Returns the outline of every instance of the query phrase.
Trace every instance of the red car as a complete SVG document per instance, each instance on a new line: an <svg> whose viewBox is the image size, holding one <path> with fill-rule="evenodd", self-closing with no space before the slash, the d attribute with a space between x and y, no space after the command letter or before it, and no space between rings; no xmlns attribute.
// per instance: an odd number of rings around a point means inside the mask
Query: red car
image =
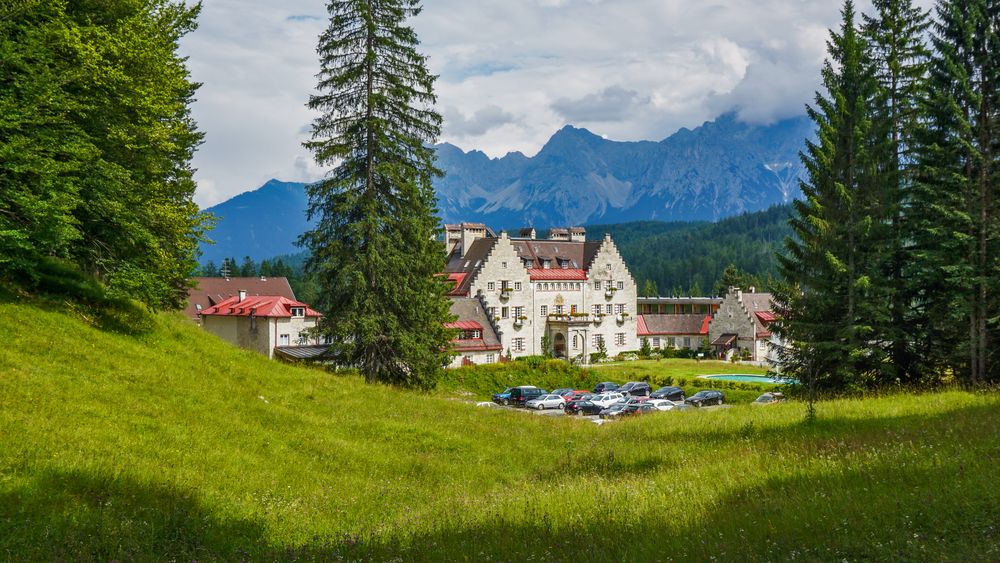
<svg viewBox="0 0 1000 563"><path fill-rule="evenodd" d="M589 391L583 390L574 390L562 394L566 402L586 398L593 394Z"/></svg>

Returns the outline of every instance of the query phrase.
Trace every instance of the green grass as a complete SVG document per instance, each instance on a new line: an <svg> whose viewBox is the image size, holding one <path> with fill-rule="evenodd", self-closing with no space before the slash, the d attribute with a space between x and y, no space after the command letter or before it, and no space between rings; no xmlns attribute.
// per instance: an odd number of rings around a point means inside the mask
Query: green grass
<svg viewBox="0 0 1000 563"><path fill-rule="evenodd" d="M129 336L96 330L62 313L10 301L0 304L0 330L9 337L0 351L0 560L398 559L767 560L1000 560L1000 397L960 392L831 401L819 405L819 422L805 427L802 404L658 414L601 426L579 420L477 408L465 402L363 384L359 379L277 364L227 346L175 316L160 316L149 334Z"/></svg>

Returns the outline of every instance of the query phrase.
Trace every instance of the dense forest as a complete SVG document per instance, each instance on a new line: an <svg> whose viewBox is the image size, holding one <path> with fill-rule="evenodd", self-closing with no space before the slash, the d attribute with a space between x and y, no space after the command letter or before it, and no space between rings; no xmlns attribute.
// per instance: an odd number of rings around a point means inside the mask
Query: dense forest
<svg viewBox="0 0 1000 563"><path fill-rule="evenodd" d="M767 290L772 284L769 280L778 273L777 253L791 232L787 221L790 211L789 206L776 206L765 211L745 214L712 223L672 223L644 222L613 225L596 225L588 227L589 236L596 238L606 232L611 233L618 248L630 268L642 295L702 295L720 292L717 284L730 264L747 274L748 282Z"/></svg>
<svg viewBox="0 0 1000 563"><path fill-rule="evenodd" d="M694 295L717 294L725 287L718 285L728 267L734 266L742 285L754 285L761 289L769 289L777 269L777 253L791 232L788 222L789 206L775 206L769 210L732 217L715 223L699 222L641 222L610 225L596 225L588 227L589 237L595 239L611 232L639 287L640 295ZM223 264L207 263L202 266L201 275L209 277L221 276L224 268L231 276L287 276L298 298L310 303L319 286L304 273L308 252L295 254L279 256L257 263L248 256L239 261L235 258L226 259Z"/></svg>
<svg viewBox="0 0 1000 563"><path fill-rule="evenodd" d="M83 277L99 281L115 298L136 300L156 309L177 308L186 300L189 273L196 266L195 251L209 222L192 201L195 185L190 160L202 137L191 116L190 105L198 85L190 79L185 58L178 53L179 39L194 29L200 6L165 0L110 0L99 2L25 2L0 4L0 281L32 291L56 290L79 297L82 291L67 280Z"/></svg>

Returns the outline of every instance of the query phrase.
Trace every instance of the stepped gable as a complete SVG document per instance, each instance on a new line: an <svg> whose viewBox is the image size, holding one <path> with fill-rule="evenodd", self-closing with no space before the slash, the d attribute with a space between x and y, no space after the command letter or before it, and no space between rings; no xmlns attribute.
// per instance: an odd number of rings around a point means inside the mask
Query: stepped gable
<svg viewBox="0 0 1000 563"><path fill-rule="evenodd" d="M708 335L708 327L711 316L702 314L645 314L639 316L638 336L661 335L690 335L695 334Z"/></svg>
<svg viewBox="0 0 1000 563"><path fill-rule="evenodd" d="M445 272L456 285L449 293L450 296L468 296L476 274L482 267L498 239L488 237L475 240L470 246L464 257L459 254L457 250L452 252L446 265Z"/></svg>
<svg viewBox="0 0 1000 563"><path fill-rule="evenodd" d="M485 351L502 351L502 346L491 322L487 317L485 309L478 299L465 297L453 297L450 309L451 314L458 318L454 322L445 324L446 328L451 328L466 331L479 330L481 335L481 339L462 339L460 334L453 342L455 351L460 352Z"/></svg>
<svg viewBox="0 0 1000 563"><path fill-rule="evenodd" d="M297 299L286 277L236 277L226 278L204 277L196 277L189 280L194 283L194 287L189 290L187 304L184 313L187 317L197 321L199 317L199 313L228 299L238 296L240 290L246 291L246 296L260 296L264 295L282 297L292 300Z"/></svg>

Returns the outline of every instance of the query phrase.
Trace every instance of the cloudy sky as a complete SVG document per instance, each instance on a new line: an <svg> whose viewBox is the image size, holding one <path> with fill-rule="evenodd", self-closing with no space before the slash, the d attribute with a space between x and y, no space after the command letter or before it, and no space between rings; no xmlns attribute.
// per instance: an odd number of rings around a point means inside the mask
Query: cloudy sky
<svg viewBox="0 0 1000 563"><path fill-rule="evenodd" d="M767 122L800 114L816 89L828 28L839 23L838 2L827 0L424 0L424 12L413 21L432 70L437 75L438 109L445 119L442 139L467 150L479 149L494 157L516 150L532 156L561 125L573 124L617 140L663 139L681 127L694 127L730 109L749 122ZM315 85L317 37L326 25L324 0L204 0L199 30L184 39L182 46L195 80L203 83L193 112L207 139L195 159L198 183L196 202L206 207L257 187L270 178L308 182L323 175L300 144L307 139L312 115L304 106Z"/></svg>

